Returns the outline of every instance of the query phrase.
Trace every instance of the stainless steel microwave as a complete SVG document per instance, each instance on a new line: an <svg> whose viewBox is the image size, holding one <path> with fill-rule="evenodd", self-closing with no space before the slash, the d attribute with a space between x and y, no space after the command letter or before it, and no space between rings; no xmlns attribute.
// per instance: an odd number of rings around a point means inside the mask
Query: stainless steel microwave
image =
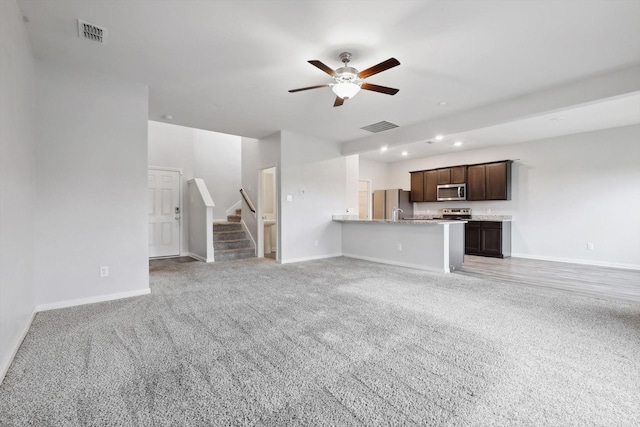
<svg viewBox="0 0 640 427"><path fill-rule="evenodd" d="M444 185L437 185L437 200L440 201L466 200L466 184L448 184Z"/></svg>

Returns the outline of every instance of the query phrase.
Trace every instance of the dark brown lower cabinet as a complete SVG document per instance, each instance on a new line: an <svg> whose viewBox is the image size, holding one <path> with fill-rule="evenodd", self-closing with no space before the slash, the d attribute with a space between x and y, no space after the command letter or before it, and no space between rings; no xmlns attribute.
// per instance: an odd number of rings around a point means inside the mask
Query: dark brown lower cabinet
<svg viewBox="0 0 640 427"><path fill-rule="evenodd" d="M511 222L507 221L469 221L465 226L465 254L470 255L478 255L482 256L503 258L511 256Z"/></svg>

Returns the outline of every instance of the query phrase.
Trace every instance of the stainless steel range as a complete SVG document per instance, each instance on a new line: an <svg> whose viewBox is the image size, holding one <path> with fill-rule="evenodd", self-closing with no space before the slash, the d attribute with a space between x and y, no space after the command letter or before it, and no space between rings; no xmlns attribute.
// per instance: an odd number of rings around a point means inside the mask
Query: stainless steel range
<svg viewBox="0 0 640 427"><path fill-rule="evenodd" d="M441 215L443 219L457 219L459 220L470 219L472 215L470 208L444 208Z"/></svg>

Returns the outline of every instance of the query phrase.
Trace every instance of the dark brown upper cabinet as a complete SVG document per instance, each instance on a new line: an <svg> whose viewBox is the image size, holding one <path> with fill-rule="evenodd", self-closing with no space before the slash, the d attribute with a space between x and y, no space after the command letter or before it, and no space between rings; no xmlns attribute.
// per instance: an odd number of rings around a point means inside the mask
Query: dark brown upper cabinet
<svg viewBox="0 0 640 427"><path fill-rule="evenodd" d="M511 196L511 161L504 161L493 163L467 166L467 200L473 201L482 200L510 200Z"/></svg>
<svg viewBox="0 0 640 427"><path fill-rule="evenodd" d="M486 200L511 200L511 160L474 165L453 167L411 172L411 202L437 202L437 186L449 184L466 184L467 194L467 200L471 201Z"/></svg>
<svg viewBox="0 0 640 427"><path fill-rule="evenodd" d="M437 185L451 184L451 170L450 168L446 168L444 169L438 169L437 172Z"/></svg>
<svg viewBox="0 0 640 427"><path fill-rule="evenodd" d="M467 167L465 166L458 166L450 168L451 172L451 184L462 184L466 182Z"/></svg>
<svg viewBox="0 0 640 427"><path fill-rule="evenodd" d="M424 202L424 172L411 172L411 202Z"/></svg>
<svg viewBox="0 0 640 427"><path fill-rule="evenodd" d="M485 200L486 195L485 190L485 165L475 165L467 167L467 200Z"/></svg>
<svg viewBox="0 0 640 427"><path fill-rule="evenodd" d="M437 170L437 185L456 184L462 184L466 182L466 166L455 166L457 167L443 168Z"/></svg>
<svg viewBox="0 0 640 427"><path fill-rule="evenodd" d="M439 170L430 170L428 171L424 171L424 202L436 202L437 200L438 171Z"/></svg>

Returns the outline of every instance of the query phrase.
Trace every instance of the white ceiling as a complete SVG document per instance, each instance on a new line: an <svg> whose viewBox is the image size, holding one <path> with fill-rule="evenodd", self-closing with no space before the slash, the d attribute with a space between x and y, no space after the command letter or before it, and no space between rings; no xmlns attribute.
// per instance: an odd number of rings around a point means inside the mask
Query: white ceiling
<svg viewBox="0 0 640 427"><path fill-rule="evenodd" d="M418 1L164 0L55 0L17 0L22 12L28 19L27 28L36 58L97 70L150 85L149 119L163 121L162 116L171 115L175 124L256 138L284 129L334 141L357 142L361 152L379 146L382 133L373 136L359 128L385 119L401 126L387 134L392 144L416 141L402 131L449 117L449 122L471 110L525 98L530 94L640 66L640 1L482 1ZM591 89L589 102L566 103L560 108L539 102L523 121L521 116L502 117L499 126L490 121L467 126L461 134L449 134L446 139L461 138L466 142L461 149L594 129L594 117L615 116L610 120L600 120L600 128L640 122L638 95L620 96L624 92L640 91L640 75L633 82L613 91ZM368 78L369 82L401 89L395 96L363 91L340 107L333 108L334 96L329 87L291 94L288 89L328 83L331 78L306 62L315 58L336 69L340 64L336 56L344 50L354 53L351 65L361 70L391 57L398 58L402 65ZM108 44L101 45L77 38L77 18L108 29ZM550 125L549 115L560 110L565 118Z"/></svg>
<svg viewBox="0 0 640 427"><path fill-rule="evenodd" d="M470 131L443 135L443 139L439 141L434 138L429 138L422 141L399 145L386 145L384 151L379 149L361 154L362 157L372 160L387 162L392 162L464 150L470 150L484 147L538 140L561 135L565 135L623 126L640 123L640 93L635 93L630 95L586 105L549 113L488 127L475 129ZM454 145L459 141L461 145Z"/></svg>

